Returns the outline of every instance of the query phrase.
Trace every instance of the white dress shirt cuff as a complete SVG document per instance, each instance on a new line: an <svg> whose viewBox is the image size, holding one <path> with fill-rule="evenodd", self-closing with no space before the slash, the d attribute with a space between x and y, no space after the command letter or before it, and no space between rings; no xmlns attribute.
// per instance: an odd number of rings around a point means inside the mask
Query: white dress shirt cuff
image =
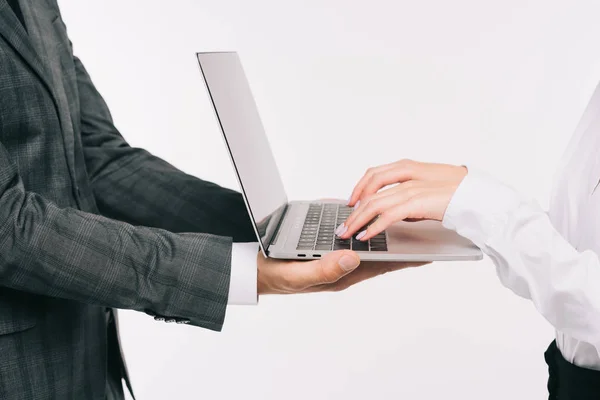
<svg viewBox="0 0 600 400"><path fill-rule="evenodd" d="M229 290L228 305L255 305L258 303L257 282L257 261L258 243L233 243L231 265L231 274Z"/></svg>
<svg viewBox="0 0 600 400"><path fill-rule="evenodd" d="M517 209L522 202L521 196L515 190L492 177L478 170L469 168L469 172L457 189L448 206L442 222L444 227L453 230L472 241L479 247L483 248L496 229L503 227L512 212Z"/></svg>

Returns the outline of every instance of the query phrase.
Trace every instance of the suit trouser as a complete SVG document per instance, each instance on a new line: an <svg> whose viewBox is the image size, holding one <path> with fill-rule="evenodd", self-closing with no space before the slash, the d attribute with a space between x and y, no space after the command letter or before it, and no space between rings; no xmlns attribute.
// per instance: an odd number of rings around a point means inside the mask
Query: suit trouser
<svg viewBox="0 0 600 400"><path fill-rule="evenodd" d="M107 317L108 346L107 365L106 394L106 400L124 400L124 394L122 380L122 374L123 370L122 361L120 356L118 339L116 335L116 330L114 326L114 321L111 309L107 309L106 313Z"/></svg>
<svg viewBox="0 0 600 400"><path fill-rule="evenodd" d="M123 386L121 380L116 381L113 377L108 377L106 387L106 400L124 400L124 395Z"/></svg>

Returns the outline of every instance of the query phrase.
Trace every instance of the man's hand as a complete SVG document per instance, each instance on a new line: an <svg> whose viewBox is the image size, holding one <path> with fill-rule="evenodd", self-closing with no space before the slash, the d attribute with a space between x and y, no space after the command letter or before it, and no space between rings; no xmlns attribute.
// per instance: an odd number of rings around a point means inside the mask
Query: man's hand
<svg viewBox="0 0 600 400"><path fill-rule="evenodd" d="M340 291L362 281L390 272L410 267L425 265L421 263L366 262L361 265L359 256L354 252L347 250L329 253L317 260L311 261L286 261L266 258L259 252L257 261L258 267L258 294L285 294L330 291Z"/></svg>

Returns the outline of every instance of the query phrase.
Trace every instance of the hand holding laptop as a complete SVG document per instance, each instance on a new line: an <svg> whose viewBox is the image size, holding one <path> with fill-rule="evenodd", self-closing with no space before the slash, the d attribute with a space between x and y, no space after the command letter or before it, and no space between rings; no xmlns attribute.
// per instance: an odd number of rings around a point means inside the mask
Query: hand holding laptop
<svg viewBox="0 0 600 400"><path fill-rule="evenodd" d="M397 271L402 269L424 265L426 263L413 263L391 262L384 263L368 262L361 263L357 253L347 250L328 253L320 260L308 261L285 261L264 257L262 253L258 253L258 293L262 295L267 294L290 294L345 290L351 286L371 278L390 272Z"/></svg>
<svg viewBox="0 0 600 400"><path fill-rule="evenodd" d="M365 242L395 223L406 220L433 220L442 221L446 210L457 188L467 174L467 167L441 164L423 163L410 160L401 160L397 162L369 169L355 187L348 203L355 208L349 218L336 230L341 238L348 238L357 233L356 237ZM365 229L366 225L377 217L377 219ZM395 186L386 189L390 184Z"/></svg>

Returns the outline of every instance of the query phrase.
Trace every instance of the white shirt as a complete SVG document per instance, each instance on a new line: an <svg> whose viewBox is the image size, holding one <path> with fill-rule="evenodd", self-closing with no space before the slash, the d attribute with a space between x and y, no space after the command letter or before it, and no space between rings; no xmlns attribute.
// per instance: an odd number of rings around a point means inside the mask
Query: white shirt
<svg viewBox="0 0 600 400"><path fill-rule="evenodd" d="M501 282L520 296L531 299L538 311L555 327L557 345L566 360L581 367L600 370L600 233L600 189L598 185L600 178L600 84L596 90L581 119L560 165L552 195L550 209L547 213L534 201L519 194L515 190L476 170L469 169L469 173L459 186L446 211L443 224L471 240L494 261Z"/></svg>
<svg viewBox="0 0 600 400"><path fill-rule="evenodd" d="M258 303L257 282L257 256L259 248L258 243L233 243L231 263L231 272L228 303L230 305L255 305Z"/></svg>

